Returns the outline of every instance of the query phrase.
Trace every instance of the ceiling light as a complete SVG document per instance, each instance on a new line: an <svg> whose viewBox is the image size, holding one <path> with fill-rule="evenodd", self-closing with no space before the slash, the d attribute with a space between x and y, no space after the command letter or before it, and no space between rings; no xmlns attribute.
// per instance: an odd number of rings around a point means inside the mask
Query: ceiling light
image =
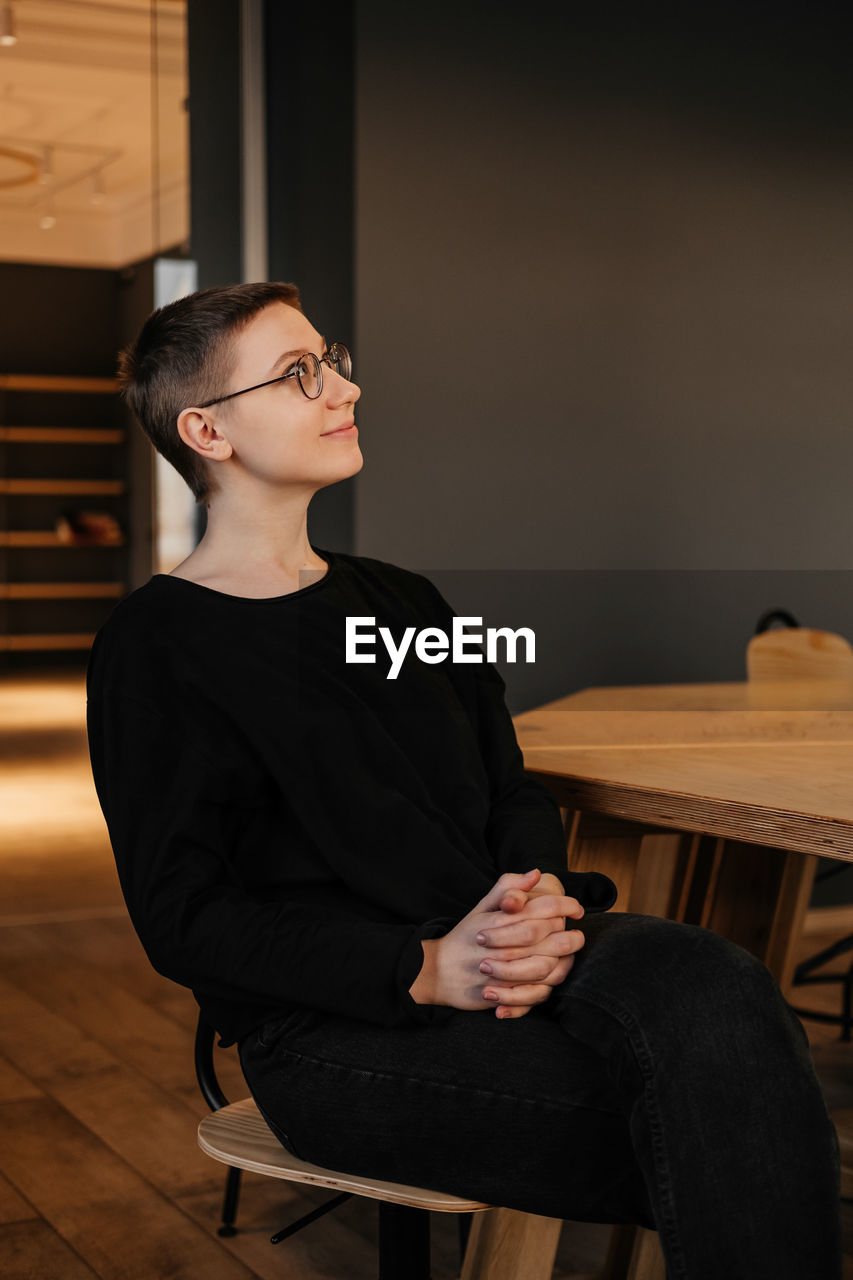
<svg viewBox="0 0 853 1280"><path fill-rule="evenodd" d="M11 3L6 3L0 4L0 46L8 47L13 46L17 43L17 36L15 32L15 27L14 16Z"/></svg>

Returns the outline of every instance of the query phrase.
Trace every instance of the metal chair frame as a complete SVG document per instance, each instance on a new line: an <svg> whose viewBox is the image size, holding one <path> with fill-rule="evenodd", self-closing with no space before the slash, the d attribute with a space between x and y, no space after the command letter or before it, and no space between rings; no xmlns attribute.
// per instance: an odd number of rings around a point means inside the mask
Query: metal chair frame
<svg viewBox="0 0 853 1280"><path fill-rule="evenodd" d="M430 1280L430 1215L428 1210L379 1201L379 1280ZM218 1080L214 1062L215 1031L200 1012L195 1036L194 1049L195 1071L200 1090L208 1106L215 1112L229 1104ZM236 1218L239 1201L242 1169L228 1167L218 1236L229 1237L237 1233ZM271 1238L271 1244L280 1243L350 1199L353 1193L343 1192L276 1232ZM458 1217L459 1229L460 1259L464 1258L472 1218L472 1214L460 1213Z"/></svg>

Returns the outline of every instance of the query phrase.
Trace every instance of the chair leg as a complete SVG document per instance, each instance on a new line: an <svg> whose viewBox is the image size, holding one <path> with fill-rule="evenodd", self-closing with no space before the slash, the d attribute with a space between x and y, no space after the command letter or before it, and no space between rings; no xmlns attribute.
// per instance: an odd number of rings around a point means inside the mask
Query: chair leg
<svg viewBox="0 0 853 1280"><path fill-rule="evenodd" d="M474 1214L468 1213L459 1213L457 1217L459 1247L460 1269L464 1264L465 1256L470 1236Z"/></svg>
<svg viewBox="0 0 853 1280"><path fill-rule="evenodd" d="M609 1253L601 1280L665 1280L665 1265L657 1233L639 1226L621 1225L613 1228Z"/></svg>
<svg viewBox="0 0 853 1280"><path fill-rule="evenodd" d="M658 1234L641 1226L638 1230L638 1237L631 1261L631 1267L628 1273L628 1280L665 1280L666 1270Z"/></svg>
<svg viewBox="0 0 853 1280"><path fill-rule="evenodd" d="M502 1208L476 1213L462 1273L462 1280L551 1280L563 1220Z"/></svg>
<svg viewBox="0 0 853 1280"><path fill-rule="evenodd" d="M430 1280L430 1216L428 1211L403 1205L379 1202L379 1280Z"/></svg>
<svg viewBox="0 0 853 1280"><path fill-rule="evenodd" d="M217 1234L222 1237L230 1237L236 1234L237 1229L234 1224L238 1205L241 1177L241 1169L229 1167L227 1175L222 1212L222 1224L218 1229Z"/></svg>

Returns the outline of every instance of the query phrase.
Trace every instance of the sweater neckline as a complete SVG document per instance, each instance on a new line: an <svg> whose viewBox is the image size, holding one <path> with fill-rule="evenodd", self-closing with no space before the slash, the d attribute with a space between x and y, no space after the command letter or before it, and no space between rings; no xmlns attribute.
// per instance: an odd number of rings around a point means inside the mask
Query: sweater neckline
<svg viewBox="0 0 853 1280"><path fill-rule="evenodd" d="M294 591L282 595L265 597L246 597L232 594L168 573L159 573L152 575L151 581L166 580L172 583L179 583L183 586L231 602L248 605L259 605L283 602L304 596L323 587L334 573L338 563L337 554L311 545L313 550L327 562L327 571L320 579Z"/></svg>

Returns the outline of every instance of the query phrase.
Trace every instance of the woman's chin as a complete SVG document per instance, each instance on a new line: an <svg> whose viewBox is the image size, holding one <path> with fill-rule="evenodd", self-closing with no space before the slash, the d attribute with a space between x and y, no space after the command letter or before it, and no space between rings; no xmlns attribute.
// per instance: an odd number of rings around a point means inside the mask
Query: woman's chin
<svg viewBox="0 0 853 1280"><path fill-rule="evenodd" d="M348 468L340 478L347 478L358 473L364 465L364 461L358 441L354 441L352 447L352 454Z"/></svg>
<svg viewBox="0 0 853 1280"><path fill-rule="evenodd" d="M347 479L359 473L365 463L359 447L356 442L346 458L340 456L336 461L334 467L328 467L322 479L318 481L318 487L324 487Z"/></svg>

